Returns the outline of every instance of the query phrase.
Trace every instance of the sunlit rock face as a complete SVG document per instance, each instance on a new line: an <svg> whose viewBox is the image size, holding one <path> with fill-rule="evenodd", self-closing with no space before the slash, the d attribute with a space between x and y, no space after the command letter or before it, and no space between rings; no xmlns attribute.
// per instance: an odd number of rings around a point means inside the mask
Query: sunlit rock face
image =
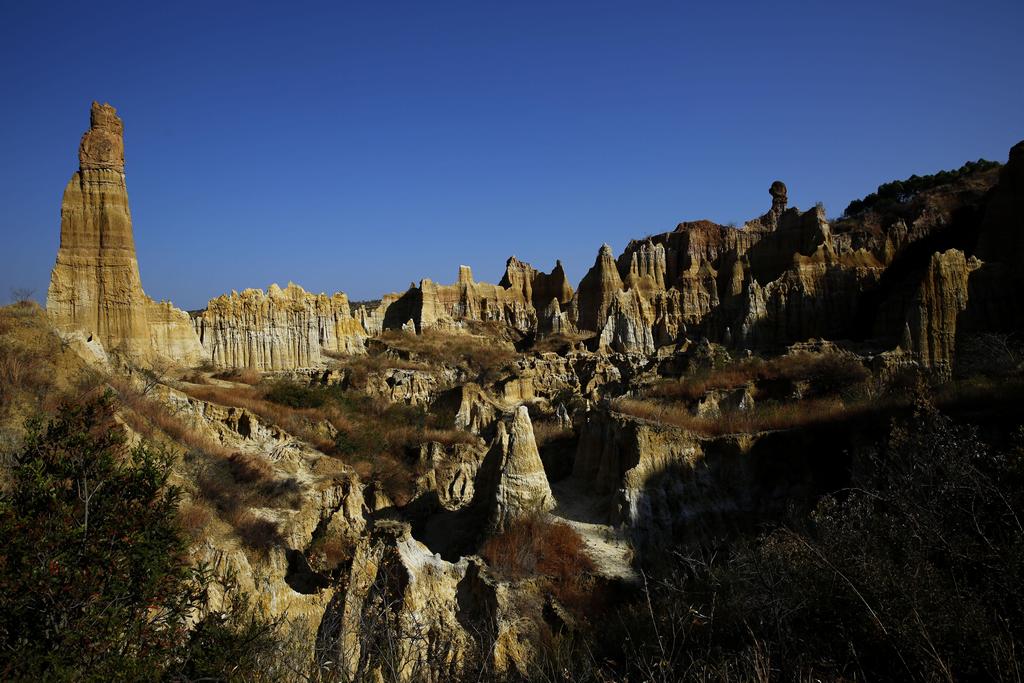
<svg viewBox="0 0 1024 683"><path fill-rule="evenodd" d="M374 309L357 309L356 316L370 334L401 329L419 332L432 329L454 329L462 327L468 322L492 322L506 325L527 335L539 331L569 331L573 326L561 308L570 303L574 293L559 261L549 274L540 271L512 256L507 262L505 274L499 284L476 281L469 266L460 266L457 281L451 285L439 284L424 278L418 285L413 282L405 292L385 295Z"/></svg>
<svg viewBox="0 0 1024 683"><path fill-rule="evenodd" d="M82 332L100 342L109 351L116 351L143 362L162 356L186 364L199 363L203 353L191 329L187 314L165 303L152 302L143 292L135 248L124 170L123 125L114 108L93 102L90 128L83 136L79 151L80 167L68 183L62 200L60 245L47 297L47 311L54 325L63 332Z"/></svg>
<svg viewBox="0 0 1024 683"><path fill-rule="evenodd" d="M518 519L549 511L556 505L539 453L528 411L525 406L520 406L516 410L510 425L507 430L503 422L498 424L498 432L492 445L493 457L498 465L498 476L491 505L491 526L496 529L504 529Z"/></svg>
<svg viewBox="0 0 1024 683"><path fill-rule="evenodd" d="M351 313L347 296L339 292L331 296L310 294L298 285L290 283L285 289L273 284L266 290L248 289L219 297L210 301L206 310L194 319L195 330L208 357L215 366L231 368L247 367L267 371L314 367L323 364L327 353L357 354L365 352L363 343L367 335L361 323Z"/></svg>

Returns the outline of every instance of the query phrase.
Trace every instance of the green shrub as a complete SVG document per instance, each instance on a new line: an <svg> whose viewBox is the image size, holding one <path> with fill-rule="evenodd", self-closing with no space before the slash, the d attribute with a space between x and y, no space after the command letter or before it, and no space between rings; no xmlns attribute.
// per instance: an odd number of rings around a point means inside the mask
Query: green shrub
<svg viewBox="0 0 1024 683"><path fill-rule="evenodd" d="M243 625L232 607L212 615L220 626L218 637L189 635L190 621L197 610L207 610L208 573L187 562L187 527L177 519L179 490L168 485L171 457L142 445L130 451L124 447L122 430L114 424L110 394L81 405L62 405L53 420L31 419L24 447L14 458L11 487L0 495L0 535L5 540L0 553L0 678L7 680L149 680L180 677L182 662L194 661L194 678L209 675L190 649L192 644L239 651L250 646L254 628L271 640L277 626L247 614ZM235 668L240 678L256 678L260 672Z"/></svg>
<svg viewBox="0 0 1024 683"><path fill-rule="evenodd" d="M265 397L268 401L293 408L318 408L324 405L326 399L322 388L305 386L292 381L282 380L273 384L265 393Z"/></svg>

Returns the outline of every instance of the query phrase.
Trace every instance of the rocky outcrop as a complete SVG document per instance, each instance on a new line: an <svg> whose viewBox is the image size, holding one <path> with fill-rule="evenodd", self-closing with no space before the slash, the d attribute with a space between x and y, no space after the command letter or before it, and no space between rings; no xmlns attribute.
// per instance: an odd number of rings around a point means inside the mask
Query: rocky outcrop
<svg viewBox="0 0 1024 683"><path fill-rule="evenodd" d="M503 529L517 519L546 512L552 509L555 504L538 450L528 409L521 405L515 412L511 425L507 429L503 422L498 423L498 431L492 446L493 456L498 467L498 476L491 503L490 522L492 528Z"/></svg>
<svg viewBox="0 0 1024 683"><path fill-rule="evenodd" d="M583 330L599 330L603 328L616 294L623 290L623 283L618 271L611 247L607 244L603 244L599 252L595 263L581 281L576 296L576 310L577 326Z"/></svg>
<svg viewBox="0 0 1024 683"><path fill-rule="evenodd" d="M388 330L452 330L490 322L507 328L500 334L525 344L543 335L563 334L601 352L649 356L662 349L702 338L739 350L774 351L808 338L865 340L884 352L910 337L910 351L926 366L952 366L958 333L1014 332L1024 325L1024 306L1014 294L1022 282L1016 263L1023 257L1024 142L1012 149L1009 163L998 173L987 163L908 196L889 200L831 225L820 205L806 212L789 206L786 184L775 180L768 189L772 204L766 213L736 228L703 221L680 223L675 230L631 242L617 258L606 244L574 293L560 262L547 274L512 256L498 285L475 281L470 267L461 265L456 282L446 286L427 279L351 312L345 295L312 295L296 286L244 291L215 299L190 325L186 315L169 304L151 302L142 290L124 179L123 127L112 106L93 104L91 125L80 146L80 168L65 190L60 247L47 301L51 317L60 331L78 333L141 360L164 356L189 365L208 359L218 366L278 371L322 367L326 355L361 353L366 338ZM386 378L391 400L426 403L437 393L413 375ZM932 254L947 254L951 248L963 253L970 276L958 295L952 291L953 263L931 263ZM529 387L515 379L504 384L505 400L530 400Z"/></svg>
<svg viewBox="0 0 1024 683"><path fill-rule="evenodd" d="M661 543L729 525L749 514L762 518L781 513L797 500L808 500L839 487L849 462L849 450L853 444L869 444L878 434L864 431L864 426L822 425L802 430L703 436L675 426L648 421L606 409L588 411L582 422L572 477L580 487L605 502L605 522L625 529L639 550L656 547ZM745 392L721 399L743 401Z"/></svg>
<svg viewBox="0 0 1024 683"><path fill-rule="evenodd" d="M154 303L143 291L136 254L124 170L123 125L114 108L94 102L92 106L90 128L83 136L79 151L80 169L72 177L65 190L62 203L60 245L47 296L47 311L52 322L62 332L80 332L100 342L108 352L117 352L136 362L149 363L161 357L191 366L202 361L202 349L190 328L187 314L166 303Z"/></svg>
<svg viewBox="0 0 1024 683"><path fill-rule="evenodd" d="M566 331L572 327L560 308L572 298L572 290L559 261L551 273L543 273L512 257L507 261L505 274L498 285L475 281L470 266L460 266L458 278L453 285L440 285L426 278L418 285L412 284L404 294L388 294L376 309L359 311L357 315L365 322L369 332L388 329L414 329L417 333L427 329L454 329L462 327L466 321L503 323L524 333L533 333L539 328Z"/></svg>
<svg viewBox="0 0 1024 683"><path fill-rule="evenodd" d="M390 681L439 681L455 679L469 672L483 679L526 670L534 649L528 644L537 640L539 623L522 617L530 611L523 601L539 602L537 597L521 591L515 593L492 576L480 558L470 556L453 563L441 559L413 537L408 523L380 520L357 549L348 578L346 592L337 594L325 613L318 634L318 650L326 653L324 668L338 670L346 680L376 680L386 671Z"/></svg>
<svg viewBox="0 0 1024 683"><path fill-rule="evenodd" d="M284 290L273 284L266 291L249 289L211 300L207 308L194 319L195 331L208 357L215 366L233 368L253 368L263 371L271 371L315 367L322 364L327 353L350 354L365 352L363 343L367 336L361 324L351 315L347 297L342 293L313 295L297 285L290 283Z"/></svg>
<svg viewBox="0 0 1024 683"><path fill-rule="evenodd" d="M909 349L921 363L930 367L949 370L955 354L958 320L968 305L968 286L970 274L982 264L975 258L966 259L964 253L958 250L950 250L932 255L926 275L919 286L917 295L907 310L906 329L909 333Z"/></svg>

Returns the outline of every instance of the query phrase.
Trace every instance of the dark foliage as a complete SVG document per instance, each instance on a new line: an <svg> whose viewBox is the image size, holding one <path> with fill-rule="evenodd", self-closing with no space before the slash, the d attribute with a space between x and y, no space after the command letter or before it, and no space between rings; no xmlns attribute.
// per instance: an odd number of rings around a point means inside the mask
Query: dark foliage
<svg viewBox="0 0 1024 683"><path fill-rule="evenodd" d="M710 548L679 554L656 570L645 599L626 612L612 640L619 645L613 669L628 679L666 680L719 678L781 680L1017 680L1024 613L1024 482L1021 451L992 453L970 428L957 426L923 402L918 404L912 422L894 427L886 445L864 462L856 487L823 499L811 516L776 529L755 540L734 544L722 555Z"/></svg>
<svg viewBox="0 0 1024 683"><path fill-rule="evenodd" d="M0 563L0 676L6 680L137 680L176 677L182 661L189 661L187 620L195 611L206 608L207 573L187 564L185 534L176 517L179 491L167 485L170 461L166 454L141 447L129 452L112 418L110 395L79 406L65 405L51 421L31 420L24 449L14 457L11 486L0 498L0 533L4 540ZM202 637L203 647L230 649L239 633L234 611L209 615L223 625L223 632ZM277 626L260 622L269 635Z"/></svg>
<svg viewBox="0 0 1024 683"><path fill-rule="evenodd" d="M907 179L894 181L880 185L876 191L861 199L850 202L843 214L846 217L853 217L870 209L885 212L908 202L921 192L951 183L969 174L999 167L1000 163L982 159L975 162L967 162L961 168L950 171L941 171L935 174L922 176L914 175Z"/></svg>

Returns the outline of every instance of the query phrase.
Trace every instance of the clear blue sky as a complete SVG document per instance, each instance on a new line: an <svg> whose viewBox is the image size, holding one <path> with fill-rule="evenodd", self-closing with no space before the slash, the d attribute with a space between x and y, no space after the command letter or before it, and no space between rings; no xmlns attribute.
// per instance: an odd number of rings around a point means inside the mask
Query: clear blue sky
<svg viewBox="0 0 1024 683"><path fill-rule="evenodd" d="M630 238L671 229L681 220L702 218L739 223L767 210L769 182L779 177L789 185L791 204L806 207L823 200L831 216L885 180L954 167L979 156L1004 161L1009 147L1024 136L1024 2L556 2L218 2L4 2L0 14L0 141L6 156L0 168L0 301L15 287L31 287L43 299L58 243L61 193L77 162L77 146L93 99L111 102L125 119L127 176L143 285L149 294L192 309L224 291L293 280L314 291L344 290L353 298L373 298L424 277L453 282L460 262L471 265L478 280L497 281L510 254L548 270L559 257L576 283L606 241L618 252Z"/></svg>

